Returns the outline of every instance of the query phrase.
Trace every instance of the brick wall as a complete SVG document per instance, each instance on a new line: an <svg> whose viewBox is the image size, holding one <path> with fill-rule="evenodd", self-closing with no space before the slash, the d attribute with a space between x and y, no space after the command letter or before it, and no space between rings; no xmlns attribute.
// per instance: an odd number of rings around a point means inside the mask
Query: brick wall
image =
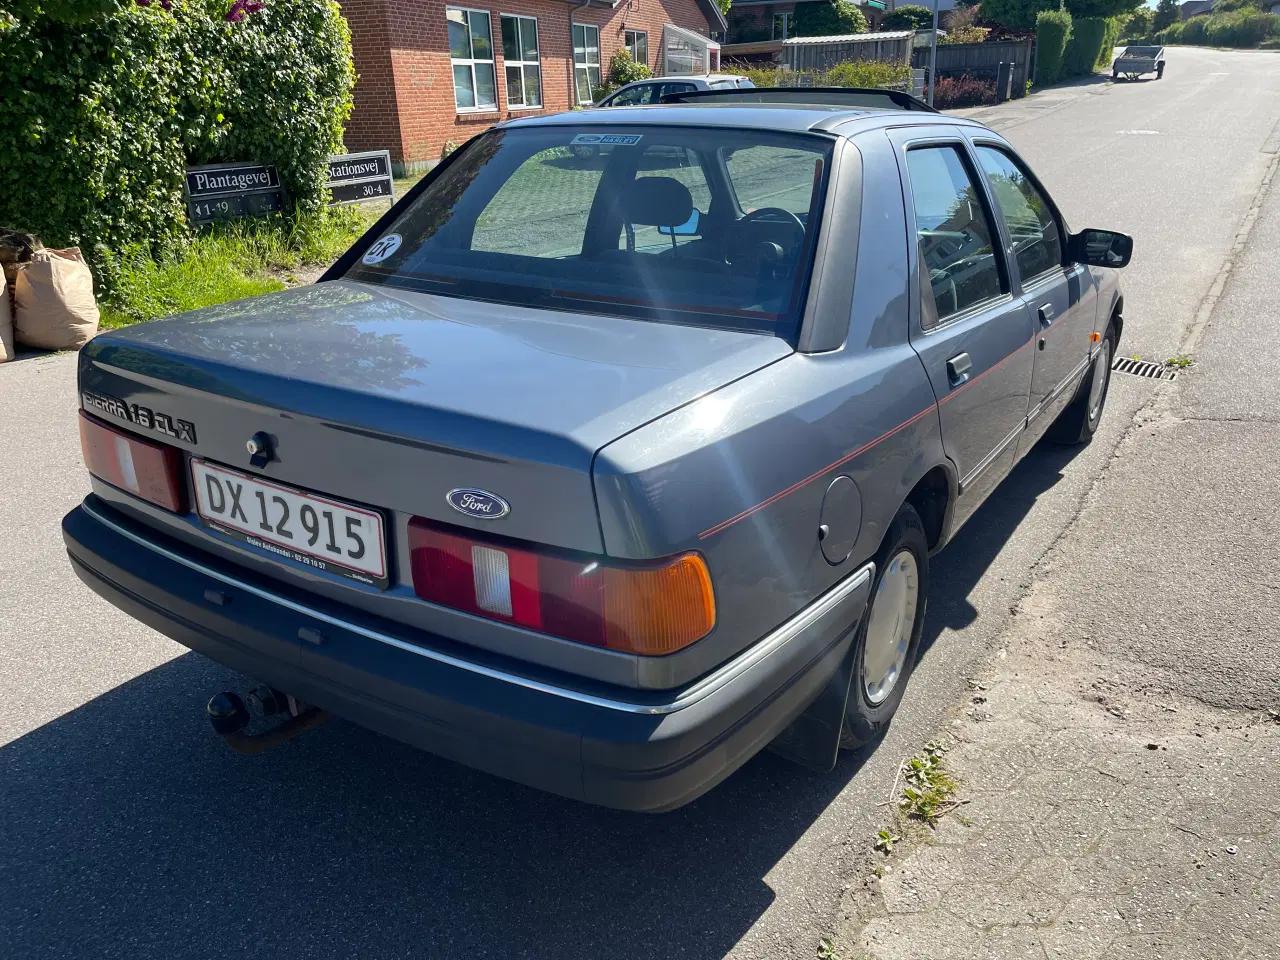
<svg viewBox="0 0 1280 960"><path fill-rule="evenodd" d="M696 0L624 0L616 9L585 7L576 10L563 0L473 0L464 6L489 10L497 80L497 109L475 113L456 110L445 13L447 4L438 0L339 0L350 26L357 74L354 111L345 131L348 150L390 149L394 162L412 167L437 160L446 140L459 144L497 122L510 117L564 111L571 107L572 53L570 11L576 23L600 26L601 73L607 73L609 60L623 45L623 29L648 31L648 67L660 73L662 29L668 22L707 35L710 24ZM500 14L518 14L537 18L541 64L543 108L508 109L502 53Z"/></svg>

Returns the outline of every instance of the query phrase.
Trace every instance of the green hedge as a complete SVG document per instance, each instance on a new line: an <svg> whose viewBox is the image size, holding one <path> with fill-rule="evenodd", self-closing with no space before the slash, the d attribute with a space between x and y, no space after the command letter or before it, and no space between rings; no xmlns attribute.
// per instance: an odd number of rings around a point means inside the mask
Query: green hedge
<svg viewBox="0 0 1280 960"><path fill-rule="evenodd" d="M180 0L167 12L158 2L146 9L130 4L81 24L61 24L40 13L0 23L0 194L0 223L37 233L49 246L80 245L99 263L112 251L144 249L156 255L184 244L192 232L185 219L182 189L184 165L229 161L274 163L294 203L295 222L303 223L325 207L324 158L342 147L342 126L349 113L354 80L347 24L330 0L271 0L260 9L241 0Z"/></svg>
<svg viewBox="0 0 1280 960"><path fill-rule="evenodd" d="M1107 25L1106 21L1100 18L1073 18L1072 23L1072 33L1063 56L1063 76L1072 77L1088 75L1094 72L1094 66L1102 51Z"/></svg>
<svg viewBox="0 0 1280 960"><path fill-rule="evenodd" d="M1220 13L1195 17L1181 23L1176 23L1157 34L1158 41L1163 44L1203 45L1246 48L1274 46L1271 41L1280 37L1280 16L1264 13L1257 8L1245 7Z"/></svg>
<svg viewBox="0 0 1280 960"><path fill-rule="evenodd" d="M1057 82L1062 77L1064 54L1072 33L1072 19L1066 11L1062 10L1041 11L1036 18L1037 55L1036 68L1036 84L1047 85Z"/></svg>

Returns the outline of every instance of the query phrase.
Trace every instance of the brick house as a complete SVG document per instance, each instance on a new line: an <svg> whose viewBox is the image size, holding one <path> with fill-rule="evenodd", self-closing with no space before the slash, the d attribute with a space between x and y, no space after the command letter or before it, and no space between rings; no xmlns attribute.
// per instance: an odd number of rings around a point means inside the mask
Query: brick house
<svg viewBox="0 0 1280 960"><path fill-rule="evenodd" d="M358 78L354 93L354 109L344 136L349 151L389 149L397 170L418 170L434 164L447 142L459 144L497 122L516 116L564 111L576 104L587 104L615 52L625 47L655 73L702 74L719 68L719 45L710 37L724 32L727 23L713 0L467 0L454 4L438 0L339 0L351 30L353 54Z"/></svg>

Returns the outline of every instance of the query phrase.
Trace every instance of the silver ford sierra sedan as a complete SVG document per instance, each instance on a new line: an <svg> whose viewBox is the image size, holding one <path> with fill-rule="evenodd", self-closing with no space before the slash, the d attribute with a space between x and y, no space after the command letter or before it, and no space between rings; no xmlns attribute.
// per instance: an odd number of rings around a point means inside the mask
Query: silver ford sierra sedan
<svg viewBox="0 0 1280 960"><path fill-rule="evenodd" d="M315 284L101 334L79 354L79 427L93 491L62 523L72 566L89 587L142 622L261 684L208 701L212 726L234 750L263 751L333 715L496 775L599 805L665 811L694 800L766 746L814 769L831 769L839 750L878 738L898 707L918 655L930 586L930 560L1040 438L1085 444L1098 427L1123 318L1116 273L1131 257L1131 238L1098 228L1072 233L1051 196L1007 141L980 124L939 114L901 93L740 89L689 93L673 103L513 120L480 135L440 163Z"/></svg>

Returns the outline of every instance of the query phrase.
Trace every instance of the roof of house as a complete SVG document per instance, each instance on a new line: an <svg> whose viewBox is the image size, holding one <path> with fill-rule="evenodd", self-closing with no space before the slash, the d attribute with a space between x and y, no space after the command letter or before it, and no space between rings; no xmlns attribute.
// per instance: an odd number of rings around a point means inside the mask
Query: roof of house
<svg viewBox="0 0 1280 960"><path fill-rule="evenodd" d="M888 31L876 33L865 33L840 35L796 37L783 41L783 45L817 44L827 44L853 42L869 42L883 40L896 40L910 38L915 31L909 30L902 31Z"/></svg>

